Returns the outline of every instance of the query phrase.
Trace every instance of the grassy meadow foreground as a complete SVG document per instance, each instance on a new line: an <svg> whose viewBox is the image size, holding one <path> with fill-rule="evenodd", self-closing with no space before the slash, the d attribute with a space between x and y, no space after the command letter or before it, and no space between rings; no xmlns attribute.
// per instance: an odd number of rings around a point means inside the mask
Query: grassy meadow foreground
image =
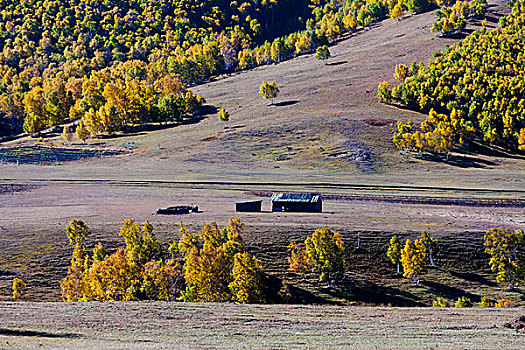
<svg viewBox="0 0 525 350"><path fill-rule="evenodd" d="M515 317L515 309L451 309L340 307L285 305L268 305L248 306L229 304L201 303L197 304L148 302L144 303L4 303L0 305L0 349L89 349L147 349L151 348L208 349L226 348L275 349L303 349L307 348L354 349L519 349L523 344L523 335L502 327L504 323Z"/></svg>

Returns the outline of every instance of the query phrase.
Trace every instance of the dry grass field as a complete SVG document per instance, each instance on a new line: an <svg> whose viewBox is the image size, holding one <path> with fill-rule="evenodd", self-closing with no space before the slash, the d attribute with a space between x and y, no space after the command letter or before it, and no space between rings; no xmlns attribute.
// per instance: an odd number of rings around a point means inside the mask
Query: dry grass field
<svg viewBox="0 0 525 350"><path fill-rule="evenodd" d="M5 349L231 349L519 349L523 347L524 335L501 326L516 317L516 311L508 309L443 309L409 308L332 307L288 305L269 305L247 306L230 304L102 303L63 304L49 303L2 303L0 307L0 348Z"/></svg>
<svg viewBox="0 0 525 350"><path fill-rule="evenodd" d="M496 284L487 264L488 256L483 253L483 233L491 226L525 227L525 156L487 150L454 156L450 162L400 155L391 142L393 120L423 120L423 115L379 103L375 95L379 81L391 80L396 63L428 61L432 53L457 40L439 38L429 31L436 16L431 12L394 21L387 20L334 45L327 67L310 55L224 77L192 89L205 96L209 104L231 112L230 128L226 130L212 113L196 123L101 140L90 140L88 147L117 150L133 141L134 153L75 161L18 165L0 162L0 348L219 348L329 348L518 349L524 336L500 327L517 314L516 310L435 310L427 308L359 308L340 305L369 305L424 306L440 295L450 300L466 295L476 302L484 293L492 299L509 298L519 305L525 305L525 290L511 292ZM249 251L260 257L267 273L279 287L282 279L292 284L293 303L335 304L340 306L261 306L166 304L157 303L103 304L10 303L12 278L20 275L28 284L26 301L60 301L59 280L65 275L71 253L64 229L72 218L82 218L92 229L89 248L100 241L111 250L122 244L117 229L129 217L150 221L164 247L178 237L179 221L194 230L211 220L223 225L233 216L239 216L246 225L245 240ZM305 280L287 271L286 248L291 241L302 240L322 225L341 232L348 250L346 279L330 289L310 275ZM423 229L438 238L437 267L429 270L419 287L398 276L386 256L386 245L394 233L402 239L417 237ZM267 195L274 191L298 191L319 192L326 197L322 214L271 213ZM257 91L262 80L275 80L282 91L275 106L267 106ZM150 213L163 206L197 204L202 212L180 216L155 216ZM265 199L262 213L235 213L233 204L238 200ZM6 148L32 144L36 141L26 138L0 145ZM504 11L504 1L492 1L493 18ZM39 141L44 145L59 145L58 136ZM363 246L355 247L358 232Z"/></svg>

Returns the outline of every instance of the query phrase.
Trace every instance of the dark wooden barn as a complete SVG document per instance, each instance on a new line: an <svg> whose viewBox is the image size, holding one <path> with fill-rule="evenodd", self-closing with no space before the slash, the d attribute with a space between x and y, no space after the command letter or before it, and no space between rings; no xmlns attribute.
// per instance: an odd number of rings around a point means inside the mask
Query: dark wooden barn
<svg viewBox="0 0 525 350"><path fill-rule="evenodd" d="M290 212L322 212L322 199L320 194L314 193L274 193L270 200L272 203L272 211L275 212L287 211Z"/></svg>
<svg viewBox="0 0 525 350"><path fill-rule="evenodd" d="M262 200L253 200L255 201L250 201L236 202L236 211L239 212L260 212L262 207Z"/></svg>

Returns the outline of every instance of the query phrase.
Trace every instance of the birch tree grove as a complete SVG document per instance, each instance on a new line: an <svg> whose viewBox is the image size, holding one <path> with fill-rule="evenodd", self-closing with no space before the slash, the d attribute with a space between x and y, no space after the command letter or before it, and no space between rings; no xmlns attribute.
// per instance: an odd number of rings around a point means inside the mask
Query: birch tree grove
<svg viewBox="0 0 525 350"><path fill-rule="evenodd" d="M181 227L182 235L178 245L179 251L183 254L186 288L182 294L182 300L196 302L221 302L232 301L240 303L259 303L264 301L264 296L262 292L262 282L263 270L259 260L244 251L244 245L241 234L244 227L239 218L230 219L228 226L220 230L216 223L206 224L197 236L189 233L185 226Z"/></svg>
<svg viewBox="0 0 525 350"><path fill-rule="evenodd" d="M80 220L73 219L67 229L67 234L70 241L74 246L73 257L66 276L60 283L63 300L72 302L79 301L123 301L147 299L172 301L179 295L182 284L182 271L180 266L175 260L167 260L163 258L162 250L153 233L153 227L147 221L142 225L136 224L133 219L126 220L121 227L120 232L126 243L126 248L121 248L109 256L100 242L94 247L92 256L86 252L83 245L84 241L89 235L89 228Z"/></svg>

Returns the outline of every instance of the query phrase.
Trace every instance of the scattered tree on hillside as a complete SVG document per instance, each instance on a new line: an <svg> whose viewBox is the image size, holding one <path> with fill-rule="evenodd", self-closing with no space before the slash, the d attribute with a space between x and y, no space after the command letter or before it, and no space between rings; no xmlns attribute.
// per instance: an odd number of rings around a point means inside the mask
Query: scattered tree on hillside
<svg viewBox="0 0 525 350"><path fill-rule="evenodd" d="M265 98L265 99L270 100L270 105L273 105L273 98L277 98L278 94L280 91L278 87L274 81L270 82L263 81L262 85L261 83L259 94Z"/></svg>
<svg viewBox="0 0 525 350"><path fill-rule="evenodd" d="M437 299L433 301L432 306L435 307L450 307L450 305L447 300L441 297L438 297Z"/></svg>
<svg viewBox="0 0 525 350"><path fill-rule="evenodd" d="M393 236L390 241L390 244L388 248L387 255L391 260L393 264L397 266L397 271L398 275L400 273L401 255L401 249L400 242L397 237L398 236Z"/></svg>
<svg viewBox="0 0 525 350"><path fill-rule="evenodd" d="M13 297L15 300L20 301L26 288L26 286L25 282L17 277L15 277L13 281L12 289L13 291Z"/></svg>
<svg viewBox="0 0 525 350"><path fill-rule="evenodd" d="M508 299L500 299L493 305L497 308L511 308L515 307L515 306L514 302Z"/></svg>
<svg viewBox="0 0 525 350"><path fill-rule="evenodd" d="M460 297L455 303L455 307L458 308L469 308L474 306L474 305L470 299L471 298L464 297Z"/></svg>
<svg viewBox="0 0 525 350"><path fill-rule="evenodd" d="M289 255L288 260L290 265L289 270L301 273L304 277L306 272L311 269L318 273L321 281L326 281L331 288L334 281L338 279L344 274L345 248L340 234L327 228L322 228L316 230L311 237L306 238L304 246L292 242L288 247Z"/></svg>
<svg viewBox="0 0 525 350"><path fill-rule="evenodd" d="M328 64L327 63L327 61L331 56L331 54L327 45L324 45L317 48L315 58L319 60L323 60L324 65Z"/></svg>
<svg viewBox="0 0 525 350"><path fill-rule="evenodd" d="M401 252L401 261L403 266L404 272L403 277L413 278L414 284L419 285L420 277L424 271L424 267L427 263L428 259L426 252L426 248L417 238L413 244L408 238L405 245Z"/></svg>
<svg viewBox="0 0 525 350"><path fill-rule="evenodd" d="M224 127L225 129L228 128L228 123L230 115L229 114L223 107L219 112L218 115L218 119L222 122L224 123Z"/></svg>
<svg viewBox="0 0 525 350"><path fill-rule="evenodd" d="M485 252L491 255L489 263L492 271L497 271L497 281L501 283L508 282L510 290L513 290L516 284L525 280L525 235L524 230L519 230L515 231L511 228L495 227L488 230L484 237Z"/></svg>
<svg viewBox="0 0 525 350"><path fill-rule="evenodd" d="M76 127L76 134L77 138L83 142L85 145L86 140L90 137L90 133L89 132L82 121L80 121L80 122Z"/></svg>
<svg viewBox="0 0 525 350"><path fill-rule="evenodd" d="M345 248L340 234L325 227L324 228L318 229L309 237L305 241L306 251L314 270L320 274L320 281L326 281L331 288L333 281L340 279L344 275Z"/></svg>
<svg viewBox="0 0 525 350"><path fill-rule="evenodd" d="M297 272L302 275L303 279L306 277L306 274L312 267L308 254L304 245L299 245L293 242L288 246L288 252L291 254L288 257L289 266L289 270L292 271Z"/></svg>
<svg viewBox="0 0 525 350"><path fill-rule="evenodd" d="M427 231L423 231L420 238L421 243L426 247L427 251L427 252L431 266L435 266L433 258L433 254L436 243L436 240L431 237L430 236Z"/></svg>
<svg viewBox="0 0 525 350"><path fill-rule="evenodd" d="M292 296L290 288L287 282L283 281L282 282L282 286L278 293L278 296L287 303L290 300Z"/></svg>

